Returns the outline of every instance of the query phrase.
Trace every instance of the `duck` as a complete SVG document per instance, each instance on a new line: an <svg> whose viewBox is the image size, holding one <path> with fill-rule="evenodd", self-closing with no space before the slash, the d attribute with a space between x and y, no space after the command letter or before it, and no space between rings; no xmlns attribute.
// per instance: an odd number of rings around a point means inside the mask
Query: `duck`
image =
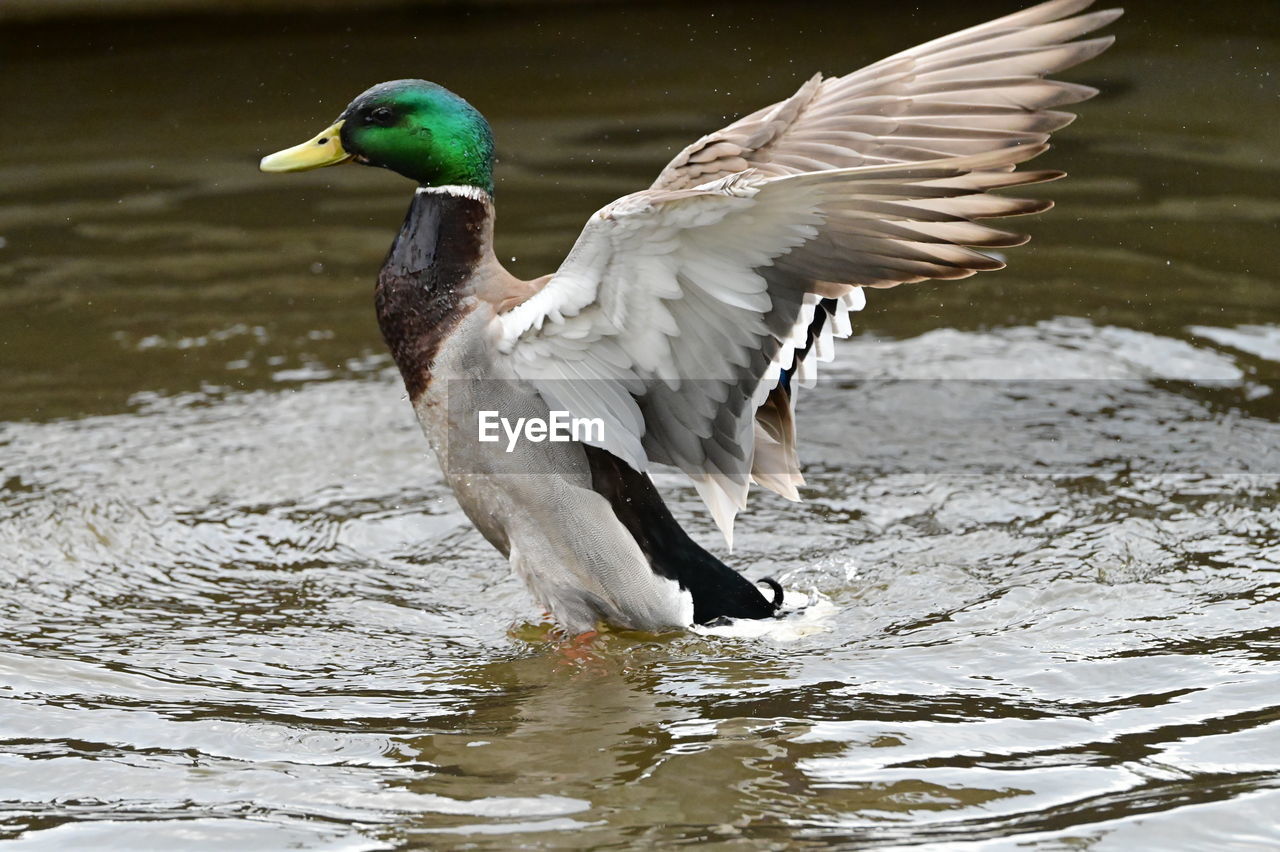
<svg viewBox="0 0 1280 852"><path fill-rule="evenodd" d="M1105 51L1114 36L1086 36L1120 17L1122 9L1091 11L1094 0L1051 0L909 49L844 76L811 76L794 94L694 141L665 166L652 184L594 212L556 272L528 281L505 270L494 252L494 136L485 117L465 99L438 84L412 78L381 83L363 92L314 138L261 159L264 173L293 172L351 163L390 170L417 184L406 215L377 276L373 302L377 320L421 427L462 510L561 629L576 636L607 626L654 633L781 614L783 590L773 578L754 583L695 541L674 517L650 475L660 465L689 477L731 551L734 522L754 484L796 502L802 497L795 414L799 389L813 386L817 364L833 359L834 339L849 337L867 290L932 279L958 279L1005 266L996 252L1028 240L984 220L1046 211L1052 202L992 192L1059 179L1063 171L1017 168L1046 151L1048 136L1076 118L1062 107L1086 101L1097 89L1048 77Z"/></svg>

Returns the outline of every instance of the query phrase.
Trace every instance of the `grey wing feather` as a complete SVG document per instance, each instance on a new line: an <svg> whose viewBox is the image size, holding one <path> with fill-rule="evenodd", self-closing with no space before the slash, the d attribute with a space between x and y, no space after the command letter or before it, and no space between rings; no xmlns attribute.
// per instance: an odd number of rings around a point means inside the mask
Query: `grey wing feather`
<svg viewBox="0 0 1280 852"><path fill-rule="evenodd" d="M668 164L651 187L655 189L689 188L750 168L768 176L898 162L924 161L1046 141L1049 133L1068 124L1075 116L1054 109L1093 97L1096 89L1043 78L1092 58L1112 43L1113 36L1070 42L1109 23L1122 13L1118 8L1077 15L1095 0L1052 0L1014 14L926 43L844 76L825 79L817 74L786 100L757 111L687 147Z"/></svg>
<svg viewBox="0 0 1280 852"><path fill-rule="evenodd" d="M698 141L674 159L651 189L616 201L593 216L564 264L541 291L499 317L501 346L515 374L534 383L549 398L561 395L577 416L600 416L608 425L601 446L642 471L651 461L675 465L689 474L729 540L735 513L744 506L751 480L795 500L800 479L793 414L797 388L812 384L815 362L832 359L832 338L851 334L850 312L862 308L864 289L935 278L958 279L1004 264L980 249L1021 244L1026 238L974 220L1039 212L1051 203L992 194L994 190L1055 179L1060 172L1013 170L1044 150L1048 134L1074 117L1055 108L1093 96L1091 88L1043 78L1105 50L1111 38L1068 41L1113 21L1119 10L1080 14L1093 0L1053 0L1022 12L930 42L842 78L808 80L795 95Z"/></svg>

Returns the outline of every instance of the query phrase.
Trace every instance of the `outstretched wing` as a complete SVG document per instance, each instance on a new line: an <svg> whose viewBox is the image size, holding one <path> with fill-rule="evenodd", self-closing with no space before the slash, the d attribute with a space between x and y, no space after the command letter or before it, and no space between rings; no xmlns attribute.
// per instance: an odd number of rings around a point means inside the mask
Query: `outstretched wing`
<svg viewBox="0 0 1280 852"><path fill-rule="evenodd" d="M987 194L990 190L1052 179L1060 172L1012 172L1016 165L1043 151L1048 134L1074 118L1055 109L1093 96L1092 88L1043 79L1105 50L1112 38L1069 41L1115 20L1119 9L1081 14L1094 0L1052 0L1019 13L930 42L841 78L812 78L793 96L699 140L671 161L650 190L622 198L593 215L564 264L540 292L500 317L501 346L515 375L535 383L549 404L605 423L602 446L643 471L650 461L676 465L690 475L730 544L734 516L745 504L751 480L796 500L800 481L793 421L795 387L812 378L814 360L830 360L830 339L851 333L850 312L863 307L863 289L933 278L959 278L1003 264L975 248L1018 245L1026 238L977 223L977 219L1037 212L1050 204Z"/></svg>
<svg viewBox="0 0 1280 852"><path fill-rule="evenodd" d="M1082 14L1095 0L1051 0L1023 11L923 44L842 77L814 76L788 99L758 111L689 145L668 164L651 188L676 189L691 187L751 168L769 176L899 162L918 162L1046 141L1049 133L1070 123L1075 116L1055 108L1085 100L1097 93L1091 87L1044 79L1045 75L1072 67L1106 50L1115 37L1069 41L1109 24L1123 13L1119 8Z"/></svg>
<svg viewBox="0 0 1280 852"><path fill-rule="evenodd" d="M744 506L756 459L755 414L805 341L819 298L848 299L862 286L966 276L1004 264L970 247L1019 244L1024 238L975 223L973 219L1038 212L1050 203L987 194L988 190L1053 179L1058 172L1012 172L1013 166L1045 150L1041 144L925 163L824 171L769 179L747 172L695 189L641 192L616 201L592 216L563 266L535 296L500 317L502 348L515 375L533 383L552 406L604 422L603 439L593 442L642 470L652 461L677 466L691 476L728 539L736 512Z"/></svg>

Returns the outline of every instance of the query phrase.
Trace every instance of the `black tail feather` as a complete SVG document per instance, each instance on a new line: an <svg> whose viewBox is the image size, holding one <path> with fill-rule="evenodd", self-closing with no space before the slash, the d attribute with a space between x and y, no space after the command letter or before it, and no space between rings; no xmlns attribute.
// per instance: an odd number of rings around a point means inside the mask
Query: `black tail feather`
<svg viewBox="0 0 1280 852"><path fill-rule="evenodd" d="M606 451L588 445L585 449L591 470L593 489L608 499L616 515L640 546L655 573L674 580L693 597L695 624L705 624L720 617L761 619L773 617L782 600L782 587L771 579L763 580L774 590L774 601L767 600L756 585L700 547L677 523L648 477Z"/></svg>
<svg viewBox="0 0 1280 852"><path fill-rule="evenodd" d="M780 583L771 577L765 577L757 581L758 584L763 584L769 586L772 590L774 595L772 605L775 611L781 609L782 604L785 596L783 588Z"/></svg>

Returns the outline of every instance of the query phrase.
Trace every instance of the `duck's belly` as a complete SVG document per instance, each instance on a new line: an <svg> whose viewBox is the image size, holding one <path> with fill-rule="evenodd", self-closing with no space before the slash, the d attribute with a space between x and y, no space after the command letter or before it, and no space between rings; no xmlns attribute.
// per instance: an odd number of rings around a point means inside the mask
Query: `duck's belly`
<svg viewBox="0 0 1280 852"><path fill-rule="evenodd" d="M607 499L592 489L590 469L582 443L571 440L532 440L525 431L513 438L509 431L519 421L550 420L549 408L531 387L520 382L472 378L433 382L414 403L417 416L461 507L485 537L505 555L536 598L565 628L576 633L593 629L599 621L646 631L685 627L693 622L692 597L674 581L656 574L638 544L616 516ZM489 440L495 429L485 427L496 417L506 419L507 427L497 424L497 440Z"/></svg>

